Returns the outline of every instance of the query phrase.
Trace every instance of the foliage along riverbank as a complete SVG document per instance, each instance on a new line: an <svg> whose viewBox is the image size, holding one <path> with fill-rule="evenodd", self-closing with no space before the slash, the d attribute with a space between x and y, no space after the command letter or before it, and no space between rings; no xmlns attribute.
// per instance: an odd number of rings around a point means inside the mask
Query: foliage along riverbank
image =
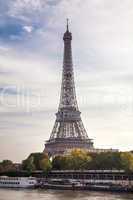
<svg viewBox="0 0 133 200"><path fill-rule="evenodd" d="M28 157L28 158L23 161L22 162L20 166L16 169L15 165L11 161L7 160L2 161L0 164L0 173L8 172L10 171L15 172L20 170L24 170L28 173L30 173L36 170L42 170L46 175L49 171L54 170L101 170L124 170L127 172L133 172L133 153L131 152L120 152L96 153L92 153L79 149L74 149L67 155L57 156L55 157L51 160L46 153L31 153Z"/></svg>

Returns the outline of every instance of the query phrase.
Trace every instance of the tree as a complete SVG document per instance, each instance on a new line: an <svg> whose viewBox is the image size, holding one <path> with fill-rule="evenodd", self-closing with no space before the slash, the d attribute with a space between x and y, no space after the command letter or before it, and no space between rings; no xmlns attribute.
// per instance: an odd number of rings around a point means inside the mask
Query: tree
<svg viewBox="0 0 133 200"><path fill-rule="evenodd" d="M49 159L48 155L44 153L31 153L26 160L23 161L22 165L22 169L26 170L31 172L35 170L43 170L46 174L50 171L52 167L51 162Z"/></svg>
<svg viewBox="0 0 133 200"><path fill-rule="evenodd" d="M112 169L110 170L117 169L122 169L120 154L119 152L105 152L101 153L98 154L96 153L89 154L92 156L92 161L90 165L90 169L96 169L94 170L102 169L100 170L108 169Z"/></svg>
<svg viewBox="0 0 133 200"><path fill-rule="evenodd" d="M10 160L3 160L0 164L0 171L10 171L14 170L14 166L12 161Z"/></svg>
<svg viewBox="0 0 133 200"><path fill-rule="evenodd" d="M41 161L40 159L39 165L40 163L40 169L44 171L43 172L45 173L46 176L52 168L52 166L51 161L47 158L44 157Z"/></svg>
<svg viewBox="0 0 133 200"><path fill-rule="evenodd" d="M10 160L3 160L1 164L2 164L4 168L4 166L9 166L13 165L13 162Z"/></svg>
<svg viewBox="0 0 133 200"><path fill-rule="evenodd" d="M52 163L53 169L60 170L73 170L88 169L88 166L91 160L91 158L86 151L79 149L73 149L69 155L59 156L57 156L53 159Z"/></svg>
<svg viewBox="0 0 133 200"><path fill-rule="evenodd" d="M23 161L22 166L23 169L28 171L31 172L35 170L36 168L34 162L34 158L35 157L31 156L29 158Z"/></svg>
<svg viewBox="0 0 133 200"><path fill-rule="evenodd" d="M43 153L39 153L41 152L37 153L39 152L35 153L31 153L28 158L33 157L34 159L34 163L36 170L41 170L40 167L40 160L44 158L43 157L46 155Z"/></svg>
<svg viewBox="0 0 133 200"><path fill-rule="evenodd" d="M121 154L121 158L122 168L126 171L133 172L133 154L130 152L122 152Z"/></svg>
<svg viewBox="0 0 133 200"><path fill-rule="evenodd" d="M61 170L62 168L62 156L55 156L52 161L52 169L57 170Z"/></svg>
<svg viewBox="0 0 133 200"><path fill-rule="evenodd" d="M0 162L0 172L3 172L4 169L3 168Z"/></svg>
<svg viewBox="0 0 133 200"><path fill-rule="evenodd" d="M52 169L58 170L62 170L69 169L69 156L57 156L53 158L52 163Z"/></svg>
<svg viewBox="0 0 133 200"><path fill-rule="evenodd" d="M71 151L69 162L70 162L69 164L69 168L74 170L78 170L87 169L89 164L90 163L92 159L85 150L79 149L75 149Z"/></svg>

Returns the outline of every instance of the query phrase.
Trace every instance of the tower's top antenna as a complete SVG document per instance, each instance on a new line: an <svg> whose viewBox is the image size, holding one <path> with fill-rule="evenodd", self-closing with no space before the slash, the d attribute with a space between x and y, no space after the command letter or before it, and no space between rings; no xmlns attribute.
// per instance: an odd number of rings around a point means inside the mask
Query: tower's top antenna
<svg viewBox="0 0 133 200"><path fill-rule="evenodd" d="M69 19L67 17L67 31L69 31Z"/></svg>
<svg viewBox="0 0 133 200"><path fill-rule="evenodd" d="M70 31L69 30L69 19L67 17L66 22L66 30L63 37L64 42L66 40L70 40L71 42L72 38L72 35Z"/></svg>

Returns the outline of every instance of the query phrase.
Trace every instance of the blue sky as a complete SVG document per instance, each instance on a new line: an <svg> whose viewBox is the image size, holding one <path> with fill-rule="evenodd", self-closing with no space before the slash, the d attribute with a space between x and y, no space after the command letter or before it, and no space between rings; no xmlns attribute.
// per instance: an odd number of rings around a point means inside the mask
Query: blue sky
<svg viewBox="0 0 133 200"><path fill-rule="evenodd" d="M63 42L62 38L66 27L66 18L70 17L70 29L73 35L73 57L77 97L84 124L90 138L94 138L95 147L100 148L118 148L121 150L132 150L133 128L133 61L133 4L132 0L118 0L114 1L110 0L71 0L0 0L0 120L0 160L7 158L18 162L25 158L31 152L42 151L44 147L44 141L48 139L52 130L59 101L62 68Z"/></svg>

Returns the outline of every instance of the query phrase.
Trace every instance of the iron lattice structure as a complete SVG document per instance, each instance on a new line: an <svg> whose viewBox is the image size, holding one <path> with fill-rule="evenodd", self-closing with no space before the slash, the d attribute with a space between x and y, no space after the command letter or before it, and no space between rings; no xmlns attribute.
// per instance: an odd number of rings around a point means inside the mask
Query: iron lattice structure
<svg viewBox="0 0 133 200"><path fill-rule="evenodd" d="M80 116L81 112L79 110L77 102L75 89L74 78L73 66L72 59L72 49L71 47L72 35L68 28L68 22L67 25L67 29L65 33L63 38L64 42L64 50L63 67L62 80L61 91L60 102L59 106L58 111L56 114L56 120L49 140L47 141L46 142L44 151L48 153L49 155L53 156L57 155L62 154L68 150L68 149L79 148L88 149L92 149L93 147L93 143L91 139L89 139Z"/></svg>

